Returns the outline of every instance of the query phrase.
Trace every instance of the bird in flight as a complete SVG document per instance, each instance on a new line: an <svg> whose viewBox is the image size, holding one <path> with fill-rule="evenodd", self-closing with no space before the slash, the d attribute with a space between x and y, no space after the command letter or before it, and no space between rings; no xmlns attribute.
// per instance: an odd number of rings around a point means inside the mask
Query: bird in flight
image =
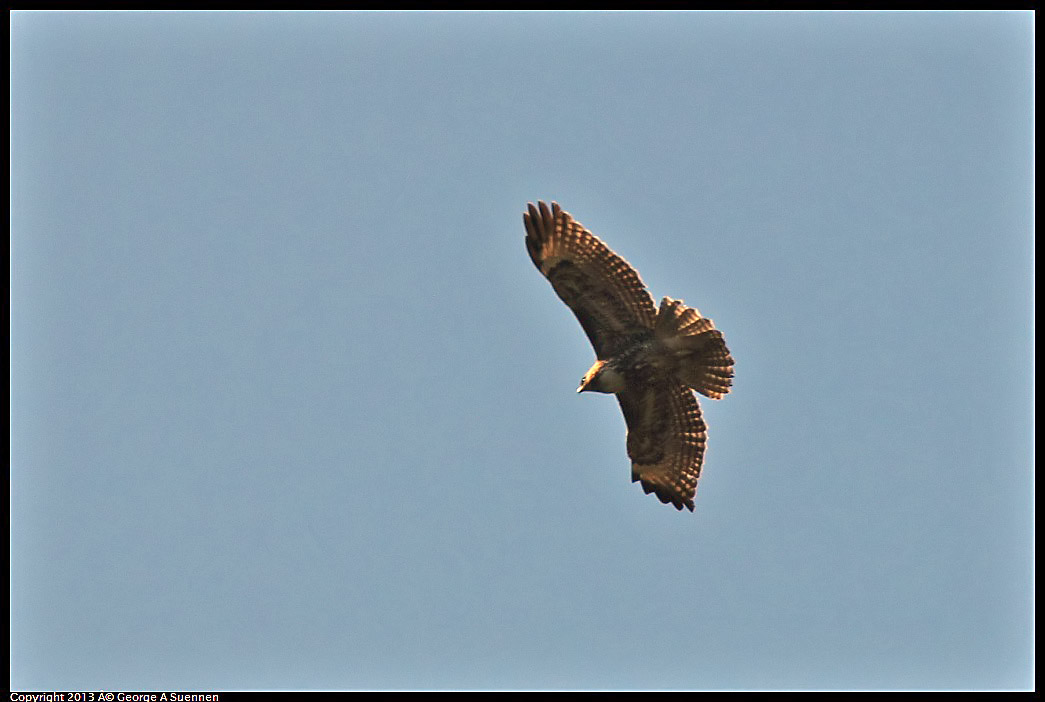
<svg viewBox="0 0 1045 702"><path fill-rule="evenodd" d="M684 305L682 301L664 297L658 309L635 269L553 201L550 208L542 201L525 211L526 247L531 259L579 321L594 348L597 359L581 380L578 392L589 391L616 394L627 425L627 451L632 463L632 481L640 483L646 494L653 493L664 503L693 511L695 492L705 453L706 429L694 391L718 400L731 390L734 363L721 332L695 309Z"/></svg>

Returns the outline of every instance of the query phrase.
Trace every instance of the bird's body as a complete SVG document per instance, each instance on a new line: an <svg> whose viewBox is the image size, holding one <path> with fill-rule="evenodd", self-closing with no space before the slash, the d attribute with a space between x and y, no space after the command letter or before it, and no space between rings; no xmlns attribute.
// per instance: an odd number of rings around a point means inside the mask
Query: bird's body
<svg viewBox="0 0 1045 702"><path fill-rule="evenodd" d="M597 360L584 377L578 390L616 394L628 427L627 450L632 462L632 478L663 502L692 511L706 443L706 429L693 389L716 400L730 391L734 362L719 331L695 309L665 296L658 309L635 270L557 205L530 204L524 216L527 249L533 262L575 314L595 349Z"/></svg>

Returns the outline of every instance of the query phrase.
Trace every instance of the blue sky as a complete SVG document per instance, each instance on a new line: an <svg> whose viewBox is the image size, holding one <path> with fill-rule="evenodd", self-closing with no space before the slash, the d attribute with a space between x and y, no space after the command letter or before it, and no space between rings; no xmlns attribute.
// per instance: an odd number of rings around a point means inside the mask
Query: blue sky
<svg viewBox="0 0 1045 702"><path fill-rule="evenodd" d="M11 24L11 684L14 689L1024 689L1032 685L1033 362L1033 15L1010 13L238 13L13 13ZM693 514L674 511L630 483L623 418L613 398L573 392L594 356L579 326L526 256L521 213L535 199L556 200L638 269L655 297L681 297L717 322L737 361L734 391L720 402L702 400L710 442Z"/></svg>

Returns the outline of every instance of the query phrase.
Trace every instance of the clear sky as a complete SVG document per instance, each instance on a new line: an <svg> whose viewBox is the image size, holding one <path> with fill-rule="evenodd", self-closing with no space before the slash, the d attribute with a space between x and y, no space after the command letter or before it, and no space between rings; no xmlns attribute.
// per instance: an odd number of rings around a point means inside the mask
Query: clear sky
<svg viewBox="0 0 1045 702"><path fill-rule="evenodd" d="M1015 689L1032 687L1033 619L1033 17L1031 13L493 13L13 13L11 20L11 683L14 689ZM717 322L737 362L734 391L721 401L702 400L710 440L694 513L675 511L631 483L623 417L612 397L574 392L594 355L579 325L526 256L521 213L535 199L555 200L637 268L655 297L680 297Z"/></svg>

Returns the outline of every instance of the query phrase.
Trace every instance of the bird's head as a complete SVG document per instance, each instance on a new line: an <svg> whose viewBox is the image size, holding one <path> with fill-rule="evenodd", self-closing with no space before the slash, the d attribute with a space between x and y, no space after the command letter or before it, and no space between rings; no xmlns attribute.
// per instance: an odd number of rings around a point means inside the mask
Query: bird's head
<svg viewBox="0 0 1045 702"><path fill-rule="evenodd" d="M582 379L577 392L591 391L605 393L617 393L624 389L625 384L623 375L604 360L597 360Z"/></svg>

